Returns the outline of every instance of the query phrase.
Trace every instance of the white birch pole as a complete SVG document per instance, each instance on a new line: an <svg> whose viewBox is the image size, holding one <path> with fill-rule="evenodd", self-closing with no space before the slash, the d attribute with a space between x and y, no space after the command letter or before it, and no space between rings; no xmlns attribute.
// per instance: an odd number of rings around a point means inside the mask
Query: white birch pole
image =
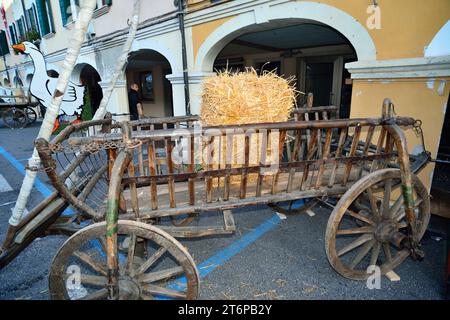
<svg viewBox="0 0 450 320"><path fill-rule="evenodd" d="M50 105L47 110L37 138L43 138L49 141L53 127L59 112L62 101L68 85L69 80L80 52L89 25L92 19L93 13L97 4L97 0L84 0L74 28L74 32L71 39L68 44L68 49L66 55L53 97ZM10 226L17 226L21 221L28 199L33 187L37 174L36 168L40 167L41 162L36 149L34 149L33 154L28 163L28 168L15 206L9 222Z"/></svg>
<svg viewBox="0 0 450 320"><path fill-rule="evenodd" d="M104 96L96 113L93 120L103 119L107 111L107 106L113 91L120 76L123 72L126 64L127 64L130 51L137 32L139 21L141 1L139 0L134 0L132 17L131 20L131 24L128 36L126 41L123 47L122 53L116 64L116 68L111 78L110 83L108 87L104 92Z"/></svg>

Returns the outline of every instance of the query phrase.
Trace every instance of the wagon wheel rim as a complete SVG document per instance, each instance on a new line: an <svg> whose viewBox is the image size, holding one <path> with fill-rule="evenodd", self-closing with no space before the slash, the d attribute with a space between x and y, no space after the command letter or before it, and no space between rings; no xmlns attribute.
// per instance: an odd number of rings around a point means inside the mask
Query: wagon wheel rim
<svg viewBox="0 0 450 320"><path fill-rule="evenodd" d="M161 298L166 299L197 299L199 290L199 276L194 261L185 248L175 239L163 231L153 226L133 221L119 221L118 232L119 278L119 300L148 300ZM90 226L78 232L68 239L58 252L53 261L49 276L49 290L52 299L61 300L71 299L94 300L108 299L105 237L106 223L99 223Z"/></svg>
<svg viewBox="0 0 450 320"><path fill-rule="evenodd" d="M3 112L3 113L2 117L5 124L7 126L12 129L19 129L23 128L28 124L28 120L27 116L25 112L19 109L15 108L10 108Z"/></svg>
<svg viewBox="0 0 450 320"><path fill-rule="evenodd" d="M397 169L384 169L368 175L351 187L338 203L329 218L326 234L326 251L329 262L336 271L347 278L357 280L366 280L372 273L367 271L369 266L376 265L380 268L381 273L385 274L400 265L409 255L409 251L405 249L398 249L389 242L389 232L396 231L406 234L407 224L403 206L403 196L395 193L401 178L401 172ZM413 175L414 202L415 200L414 210L416 214L416 226L414 226L414 237L419 242L426 231L430 217L430 204L427 189L417 177ZM352 205L362 196L370 200L369 209L363 209L359 211L353 210ZM378 202L378 195L374 190L384 194ZM391 195L395 195L395 202L391 200ZM355 226L354 221L358 221L360 225Z"/></svg>
<svg viewBox="0 0 450 320"><path fill-rule="evenodd" d="M30 107L26 107L25 110L25 112L27 116L28 120L28 124L33 124L37 119L37 113Z"/></svg>
<svg viewBox="0 0 450 320"><path fill-rule="evenodd" d="M198 214L194 213L190 213L192 214L188 214L185 218L184 216L180 217L169 216L172 224L173 225L177 227L182 227L190 225L198 216Z"/></svg>

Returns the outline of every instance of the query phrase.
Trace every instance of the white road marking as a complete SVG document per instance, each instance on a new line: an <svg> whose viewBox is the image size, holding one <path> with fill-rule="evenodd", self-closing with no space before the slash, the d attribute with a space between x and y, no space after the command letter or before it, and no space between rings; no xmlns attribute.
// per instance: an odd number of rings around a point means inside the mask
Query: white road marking
<svg viewBox="0 0 450 320"><path fill-rule="evenodd" d="M0 173L0 193L6 192L13 191L12 187L10 185L4 177Z"/></svg>

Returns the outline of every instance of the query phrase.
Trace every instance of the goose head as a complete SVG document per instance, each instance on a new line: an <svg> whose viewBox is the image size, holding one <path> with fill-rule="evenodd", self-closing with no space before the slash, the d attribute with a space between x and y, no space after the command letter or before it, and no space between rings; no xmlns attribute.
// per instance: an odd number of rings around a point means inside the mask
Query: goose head
<svg viewBox="0 0 450 320"><path fill-rule="evenodd" d="M12 46L12 48L22 53L28 54L32 54L33 52L38 51L39 53L39 50L33 43L29 42L22 42L24 43L17 44Z"/></svg>

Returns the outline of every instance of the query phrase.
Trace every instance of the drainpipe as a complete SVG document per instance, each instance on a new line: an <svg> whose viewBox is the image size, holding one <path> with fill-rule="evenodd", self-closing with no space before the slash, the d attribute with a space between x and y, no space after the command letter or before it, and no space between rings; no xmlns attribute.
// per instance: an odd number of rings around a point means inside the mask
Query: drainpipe
<svg viewBox="0 0 450 320"><path fill-rule="evenodd" d="M25 8L24 0L21 0L21 4L24 18L25 25L24 25L26 32L28 32L30 28L29 23L29 21L26 9Z"/></svg>
<svg viewBox="0 0 450 320"><path fill-rule="evenodd" d="M186 114L191 116L190 103L189 80L188 68L187 57L186 45L185 28L184 19L185 13L184 9L185 1L183 0L175 0L178 8L178 14L177 12L179 23L179 28L181 33L182 47L182 54L183 72L184 84L185 102Z"/></svg>

